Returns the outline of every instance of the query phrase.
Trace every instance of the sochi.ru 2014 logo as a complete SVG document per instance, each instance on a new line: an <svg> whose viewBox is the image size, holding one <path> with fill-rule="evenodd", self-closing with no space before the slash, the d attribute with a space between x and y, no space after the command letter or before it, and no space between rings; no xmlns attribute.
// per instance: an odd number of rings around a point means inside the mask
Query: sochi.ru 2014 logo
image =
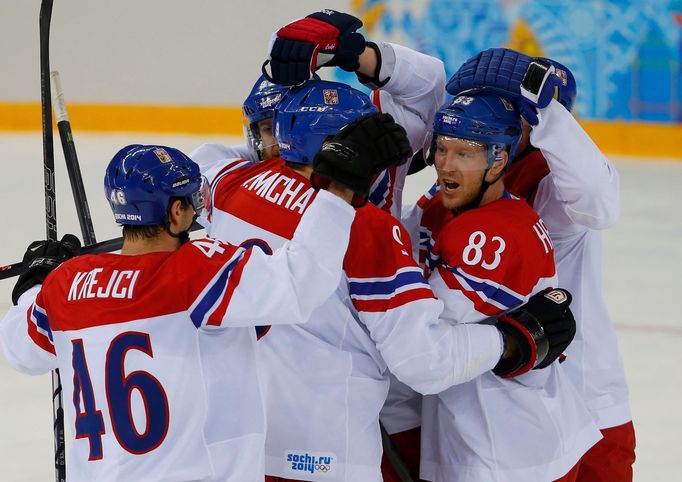
<svg viewBox="0 0 682 482"><path fill-rule="evenodd" d="M335 454L329 453L319 453L294 450L285 451L286 461L286 468L288 473L295 474L305 472L319 476L330 475L333 471L336 458Z"/></svg>

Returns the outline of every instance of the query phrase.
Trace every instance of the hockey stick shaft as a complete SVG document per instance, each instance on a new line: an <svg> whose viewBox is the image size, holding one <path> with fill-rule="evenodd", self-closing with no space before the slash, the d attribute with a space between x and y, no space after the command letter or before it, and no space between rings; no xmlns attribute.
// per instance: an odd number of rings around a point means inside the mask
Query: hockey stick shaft
<svg viewBox="0 0 682 482"><path fill-rule="evenodd" d="M56 70L50 73L51 80L52 94L54 101L54 110L61 141L74 200L83 239L85 245L91 245L96 243L96 238L78 159L73 138L71 127L65 103L59 74Z"/></svg>
<svg viewBox="0 0 682 482"><path fill-rule="evenodd" d="M42 125L44 180L45 204L47 239L52 240L57 240L56 211L56 197L54 169L54 152L52 122L52 110L50 92L49 59L49 35L53 0L42 0L39 22L40 38L40 62L41 84L41 103Z"/></svg>
<svg viewBox="0 0 682 482"><path fill-rule="evenodd" d="M92 254L116 251L120 250L123 244L123 238L120 237L84 246L81 251L81 254ZM27 268L22 261L4 266L0 266L0 280L11 278L19 275ZM193 232L204 228L197 223L194 223L189 231Z"/></svg>
<svg viewBox="0 0 682 482"><path fill-rule="evenodd" d="M394 448L389 435L384 426L380 422L380 427L382 439L382 444L384 452L390 463L395 471L396 475L400 478L401 482L414 482L414 480L411 476L409 470L400 456Z"/></svg>
<svg viewBox="0 0 682 482"><path fill-rule="evenodd" d="M49 38L53 0L42 0L39 18L41 91L41 103L42 123L45 205L47 240L57 240L56 211L56 195L54 169L54 150L52 126L52 113L50 89L49 50ZM56 368L52 373L53 426L55 457L55 477L57 482L66 482L64 412L63 408L62 389L58 370Z"/></svg>

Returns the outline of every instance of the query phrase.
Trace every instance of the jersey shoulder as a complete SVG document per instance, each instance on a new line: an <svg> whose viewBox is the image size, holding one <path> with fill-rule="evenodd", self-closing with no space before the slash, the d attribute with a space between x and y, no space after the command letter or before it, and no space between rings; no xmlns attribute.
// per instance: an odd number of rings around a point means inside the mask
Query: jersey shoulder
<svg viewBox="0 0 682 482"><path fill-rule="evenodd" d="M276 158L241 169L225 177L214 187L213 200L214 212L226 213L247 223L287 239L292 237L300 219L314 199L317 192L312 186L307 178L287 166L282 158ZM220 227L214 227L212 233L220 232Z"/></svg>

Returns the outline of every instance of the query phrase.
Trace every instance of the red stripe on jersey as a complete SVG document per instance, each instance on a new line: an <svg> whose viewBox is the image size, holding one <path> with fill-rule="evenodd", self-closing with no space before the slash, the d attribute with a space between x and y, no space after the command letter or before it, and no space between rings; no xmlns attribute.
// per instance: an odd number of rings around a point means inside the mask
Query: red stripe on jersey
<svg viewBox="0 0 682 482"><path fill-rule="evenodd" d="M244 268L250 257L253 248L246 251L242 258L234 268L229 278L225 293L219 305L209 317L206 325L220 326L224 317L234 292L239 283Z"/></svg>
<svg viewBox="0 0 682 482"><path fill-rule="evenodd" d="M371 95L371 99L372 103L376 106L379 111L382 112L381 102L380 95L380 90L374 90Z"/></svg>
<svg viewBox="0 0 682 482"><path fill-rule="evenodd" d="M444 266L438 266L438 271L446 285L451 289L459 291L464 295L473 303L475 310L487 316L495 316L504 310L483 300L476 291L471 290L460 283L456 276Z"/></svg>
<svg viewBox="0 0 682 482"><path fill-rule="evenodd" d="M431 299L435 297L432 291L426 288L419 288L407 291L398 294L387 299L373 300L361 300L353 299L352 302L358 312L382 312L399 307L410 302L422 299Z"/></svg>
<svg viewBox="0 0 682 482"><path fill-rule="evenodd" d="M31 305L27 311L27 322L28 334L35 344L44 350L54 355L56 354L55 350L53 345L47 336L37 330L36 324L32 321L31 316L33 305Z"/></svg>

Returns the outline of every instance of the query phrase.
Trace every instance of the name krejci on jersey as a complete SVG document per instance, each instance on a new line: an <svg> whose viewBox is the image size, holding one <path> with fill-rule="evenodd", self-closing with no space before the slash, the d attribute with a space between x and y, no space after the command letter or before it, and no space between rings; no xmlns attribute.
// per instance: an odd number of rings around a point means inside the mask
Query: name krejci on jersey
<svg viewBox="0 0 682 482"><path fill-rule="evenodd" d="M114 270L109 273L102 268L95 268L86 272L77 272L73 280L67 296L67 301L74 301L84 299L99 298L132 299L134 294L135 285L141 270Z"/></svg>
<svg viewBox="0 0 682 482"><path fill-rule="evenodd" d="M241 187L247 190L253 191L259 196L270 202L284 207L293 211L303 214L310 203L314 196L315 190L304 182L281 173L268 170L260 173L254 176L243 183Z"/></svg>

